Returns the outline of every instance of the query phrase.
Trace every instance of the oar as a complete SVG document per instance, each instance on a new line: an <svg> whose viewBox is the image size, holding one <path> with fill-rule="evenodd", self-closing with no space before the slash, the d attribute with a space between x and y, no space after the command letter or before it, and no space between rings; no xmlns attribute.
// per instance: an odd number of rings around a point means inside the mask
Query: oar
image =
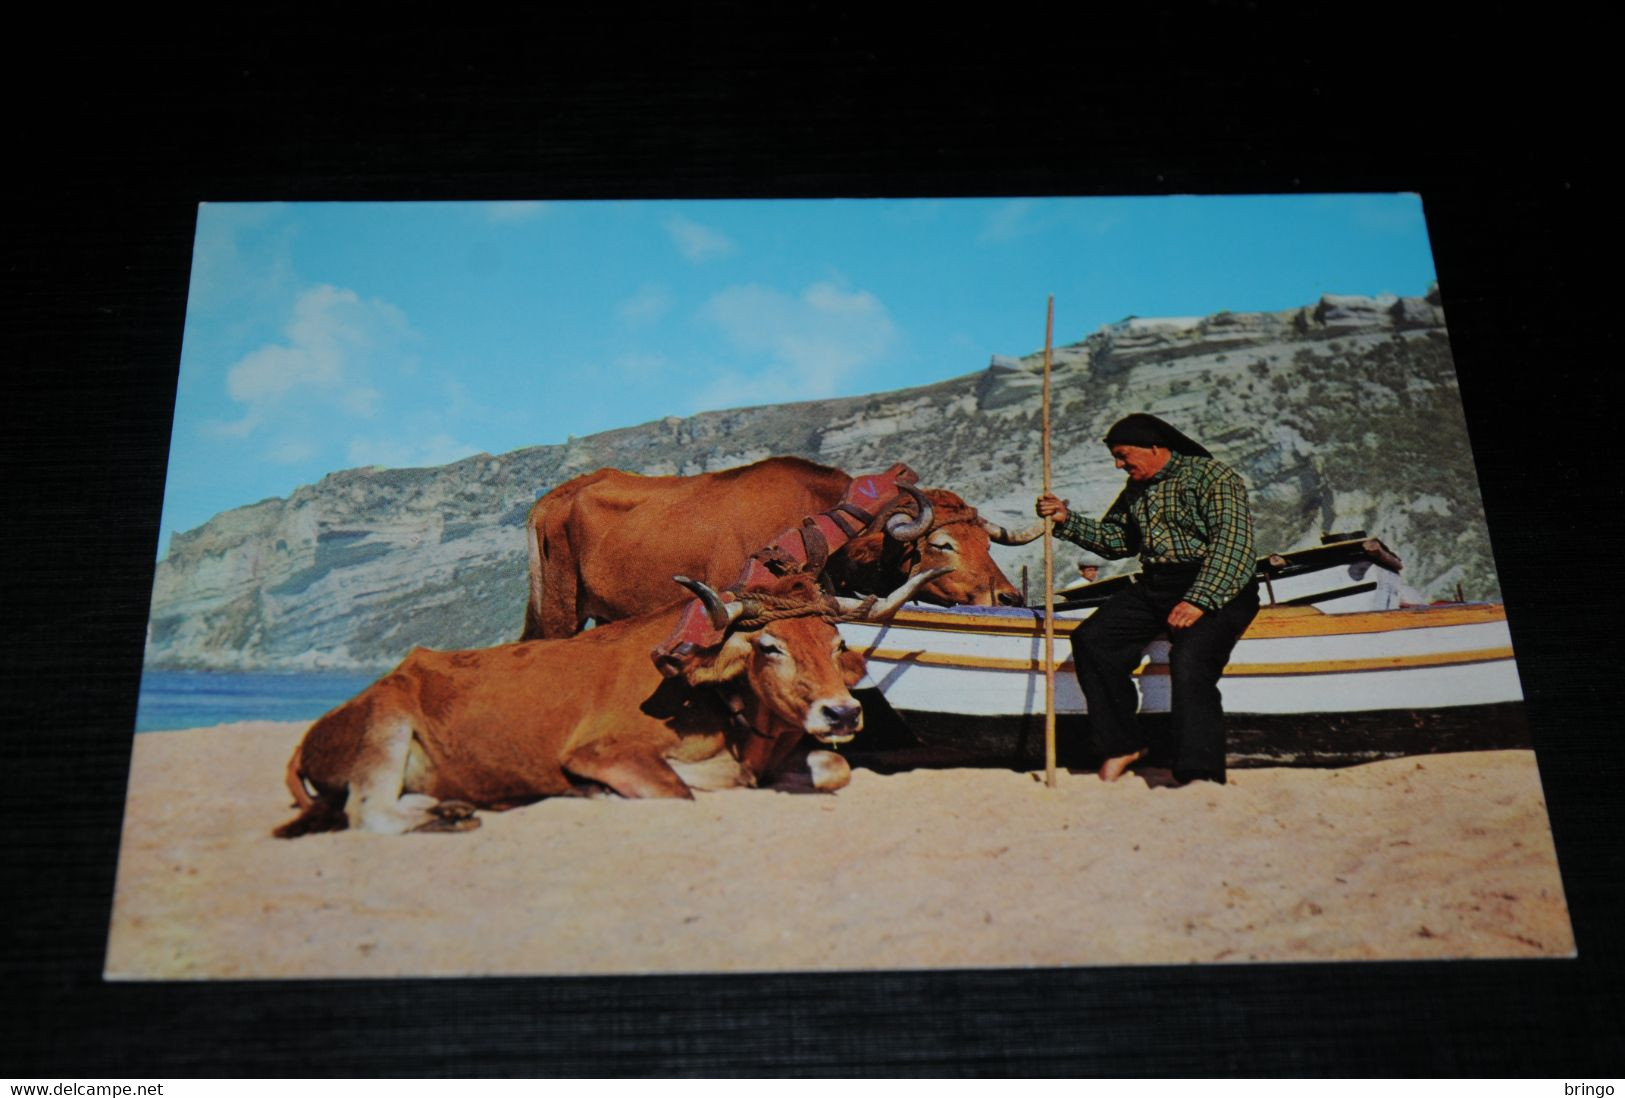
<svg viewBox="0 0 1625 1098"><path fill-rule="evenodd" d="M1044 562L1045 620L1044 664L1045 670L1045 735L1046 787L1056 786L1056 715L1055 711L1053 538L1051 524L1046 521L1043 536ZM1046 495L1051 492L1051 434L1050 421L1051 355L1053 328L1053 295L1049 295L1047 308L1042 395L1042 467L1043 490Z"/></svg>

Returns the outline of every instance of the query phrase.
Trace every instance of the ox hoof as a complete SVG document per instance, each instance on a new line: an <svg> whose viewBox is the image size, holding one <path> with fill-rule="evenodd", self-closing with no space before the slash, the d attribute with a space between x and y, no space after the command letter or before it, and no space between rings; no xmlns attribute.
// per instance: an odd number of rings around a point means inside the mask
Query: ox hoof
<svg viewBox="0 0 1625 1098"><path fill-rule="evenodd" d="M813 787L820 792L833 792L846 786L850 782L851 774L850 766L845 758L833 751L813 750L808 753L807 761Z"/></svg>
<svg viewBox="0 0 1625 1098"><path fill-rule="evenodd" d="M442 801L427 810L429 818L412 830L435 833L471 831L480 827L482 823L475 814L475 806L461 801Z"/></svg>
<svg viewBox="0 0 1625 1098"><path fill-rule="evenodd" d="M415 833L443 833L471 831L477 829L482 825L478 817L471 817L449 820L436 817L429 820L412 829Z"/></svg>

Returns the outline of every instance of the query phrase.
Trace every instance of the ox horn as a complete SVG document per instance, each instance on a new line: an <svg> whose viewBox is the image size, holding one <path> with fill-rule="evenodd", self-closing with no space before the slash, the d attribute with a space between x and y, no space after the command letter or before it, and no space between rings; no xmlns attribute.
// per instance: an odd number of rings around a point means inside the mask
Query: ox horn
<svg viewBox="0 0 1625 1098"><path fill-rule="evenodd" d="M701 581L694 580L685 576L675 575L673 580L694 594L704 606L714 629L723 630L741 615L744 609L743 603L726 603L718 593Z"/></svg>
<svg viewBox="0 0 1625 1098"><path fill-rule="evenodd" d="M905 513L894 514L885 523L885 533L896 541L911 541L922 536L930 530L935 517L933 507L924 493L909 485L898 484L899 489L908 494L915 500L919 507L918 517L911 521Z"/></svg>
<svg viewBox="0 0 1625 1098"><path fill-rule="evenodd" d="M923 585L941 576L954 571L953 567L939 567L912 574L905 583L885 598L876 600L863 615L866 620L877 621L890 617ZM834 601L844 614L855 614L863 611L865 600L846 597L836 597Z"/></svg>
<svg viewBox="0 0 1625 1098"><path fill-rule="evenodd" d="M1041 520L1029 526L1012 531L981 517L980 522L992 542L1002 545L1025 545L1041 537L1049 524L1047 520Z"/></svg>

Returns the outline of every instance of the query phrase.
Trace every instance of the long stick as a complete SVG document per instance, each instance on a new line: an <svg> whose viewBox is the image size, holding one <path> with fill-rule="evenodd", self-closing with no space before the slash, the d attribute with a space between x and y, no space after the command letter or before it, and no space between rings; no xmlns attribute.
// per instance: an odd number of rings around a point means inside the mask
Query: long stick
<svg viewBox="0 0 1625 1098"><path fill-rule="evenodd" d="M1056 735L1054 637L1054 586L1053 539L1050 524L1046 522L1043 537L1044 558L1045 624L1044 665L1045 669L1045 736L1046 786L1052 788L1056 786ZM1051 490L1051 435L1050 420L1051 398L1051 353L1053 333L1053 295L1049 295L1047 308L1042 395L1042 466L1043 490L1047 495Z"/></svg>

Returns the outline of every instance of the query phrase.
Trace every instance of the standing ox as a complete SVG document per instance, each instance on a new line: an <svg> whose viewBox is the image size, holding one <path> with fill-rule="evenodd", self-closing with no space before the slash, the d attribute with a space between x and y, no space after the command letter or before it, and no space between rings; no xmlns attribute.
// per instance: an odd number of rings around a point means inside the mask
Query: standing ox
<svg viewBox="0 0 1625 1098"><path fill-rule="evenodd" d="M796 752L806 735L826 745L847 742L862 728L862 710L849 691L865 672L862 655L847 650L834 623L847 617L882 620L938 573L924 571L884 601L828 599L807 575L790 576L730 603L699 582L676 577L702 600L721 639L677 677L664 679L649 659L650 648L670 631L688 601L562 640L523 642L461 653L415 649L397 669L313 724L288 762L287 781L301 814L275 831L280 838L349 827L391 833L419 830L463 830L477 825L474 808L503 809L555 795L580 795L606 789L627 797L691 798L691 790L749 786L778 776L829 791L847 784L846 762L831 751Z"/></svg>
<svg viewBox="0 0 1625 1098"><path fill-rule="evenodd" d="M522 640L561 637L577 634L590 618L602 625L662 606L667 595L650 577L684 573L719 589L735 582L750 555L806 517L838 509L854 479L845 472L793 457L773 457L743 467L692 476L645 476L604 468L555 487L532 507L527 525L530 588ZM918 569L945 568L953 572L920 588L917 598L941 604L1020 605L1021 596L990 556L989 543L1024 544L1042 534L1042 522L1015 533L982 518L955 493L934 488L920 492L904 487L917 500L906 524L874 522L829 556L826 573L840 592L852 594L888 591Z"/></svg>

